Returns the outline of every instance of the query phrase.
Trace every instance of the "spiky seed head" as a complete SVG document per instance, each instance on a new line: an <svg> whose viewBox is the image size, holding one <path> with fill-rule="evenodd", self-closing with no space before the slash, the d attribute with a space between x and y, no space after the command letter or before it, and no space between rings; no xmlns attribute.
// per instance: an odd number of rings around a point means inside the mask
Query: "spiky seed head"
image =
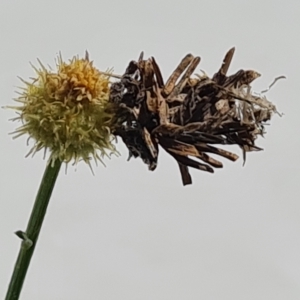
<svg viewBox="0 0 300 300"><path fill-rule="evenodd" d="M15 132L19 136L27 133L35 142L29 154L34 153L42 149L49 149L51 153L51 160L59 159L65 162L73 161L77 163L81 159L88 163L92 157L98 160L109 152L117 153L112 143L113 138L111 132L113 116L109 109L109 75L103 75L93 64L87 56L83 59L74 56L69 62L63 62L61 55L57 58L56 71L49 70L39 62L41 67L35 68L36 76L29 82L22 80L25 86L16 101L22 104L18 107L14 107L20 115L14 120L21 120L23 124Z"/></svg>

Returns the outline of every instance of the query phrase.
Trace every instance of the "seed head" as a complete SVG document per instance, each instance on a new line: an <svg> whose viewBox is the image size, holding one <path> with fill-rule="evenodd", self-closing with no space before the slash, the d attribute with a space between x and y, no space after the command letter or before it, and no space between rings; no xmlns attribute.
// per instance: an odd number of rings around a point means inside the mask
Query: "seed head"
<svg viewBox="0 0 300 300"><path fill-rule="evenodd" d="M74 56L69 62L63 62L62 57L58 56L55 72L49 70L40 63L40 69L33 67L37 76L30 82L22 80L25 85L16 101L23 105L14 108L20 115L13 120L21 120L23 125L16 130L17 136L27 134L36 142L28 154L34 153L42 149L49 149L51 153L51 160L59 159L65 162L69 162L73 159L76 164L81 159L88 163L92 157L97 161L109 152L116 152L115 148L112 143L113 137L111 133L113 115L108 108L109 90L110 82L109 75L105 75L95 68L86 53L84 60Z"/></svg>

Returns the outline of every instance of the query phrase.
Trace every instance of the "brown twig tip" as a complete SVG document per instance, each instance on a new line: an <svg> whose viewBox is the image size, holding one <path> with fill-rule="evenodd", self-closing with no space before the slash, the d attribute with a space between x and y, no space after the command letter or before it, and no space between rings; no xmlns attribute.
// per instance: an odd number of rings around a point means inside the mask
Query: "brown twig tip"
<svg viewBox="0 0 300 300"><path fill-rule="evenodd" d="M222 163L208 155L208 153L221 156L233 161L237 160L238 156L213 145L239 145L242 149L245 157L246 152L260 149L255 144L256 137L264 133L264 123L269 120L276 110L275 106L263 97L251 94L250 83L260 76L258 72L241 70L234 74L229 76L227 74L235 49L233 48L228 51L218 72L211 78L204 76L191 77L200 62L200 58L189 54L185 56L168 79L165 84L159 67L156 61L153 57L147 60L143 60L143 52L140 56L138 61L131 61L124 75L111 86L110 101L115 107L120 126L116 128L114 134L121 137L129 150L129 157L140 157L152 170L156 169L159 146L172 156L178 163L184 185L192 183L188 168L190 167L213 173L214 168L222 168Z"/></svg>

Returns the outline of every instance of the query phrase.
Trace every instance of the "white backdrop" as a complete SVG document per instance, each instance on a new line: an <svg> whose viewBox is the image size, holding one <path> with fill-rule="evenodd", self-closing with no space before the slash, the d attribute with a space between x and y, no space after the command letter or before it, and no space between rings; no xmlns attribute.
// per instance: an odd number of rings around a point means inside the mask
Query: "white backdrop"
<svg viewBox="0 0 300 300"><path fill-rule="evenodd" d="M287 79L277 83L268 94L284 117L275 116L267 128L266 138L257 142L265 151L248 154L245 168L241 159L234 163L224 161L224 168L212 175L199 171L192 171L194 184L183 188L176 162L161 151L158 169L151 173L141 160L126 161L127 151L120 141L117 146L122 155L105 161L107 166L94 168L95 177L83 163L76 168L69 167L66 175L63 169L59 176L21 296L23 300L83 299L162 300L189 300L300 299L300 235L299 158L300 138L299 124L300 10L299 1L248 1L238 0L216 1L113 0L83 1L1 0L0 7L0 106L12 104L19 76L26 79L34 74L29 62L37 64L36 58L54 67L54 59L59 52L67 59L88 50L97 67L103 70L113 66L116 74L122 74L130 60L137 59L141 50L145 50L145 57L154 55L166 78L187 52L201 56L200 68L212 75L219 67L226 51L234 45L237 49L229 72L233 73L240 69L254 69L263 75L255 82L254 89L260 91L266 88L276 76L286 75ZM25 230L36 192L46 163L40 153L33 158L23 158L29 150L25 137L13 141L8 134L18 125L7 120L15 115L12 111L0 109L0 187L0 296L4 297L21 241L12 233L17 230Z"/></svg>

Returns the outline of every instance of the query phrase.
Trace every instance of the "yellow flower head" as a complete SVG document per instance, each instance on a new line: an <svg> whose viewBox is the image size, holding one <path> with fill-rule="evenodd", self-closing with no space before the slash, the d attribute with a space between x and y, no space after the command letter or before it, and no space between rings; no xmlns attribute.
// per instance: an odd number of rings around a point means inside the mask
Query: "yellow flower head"
<svg viewBox="0 0 300 300"><path fill-rule="evenodd" d="M112 138L111 131L113 115L108 112L109 86L109 76L103 74L96 69L86 54L84 60L74 56L68 63L63 62L61 56L58 57L57 64L57 71L48 70L40 63L42 69L35 69L37 76L31 83L23 81L26 85L19 97L15 101L22 103L22 106L13 108L19 111L19 116L14 120L21 120L23 125L16 130L17 136L27 134L35 140L35 144L29 153L34 153L42 149L50 149L52 161L59 158L62 161L69 162L74 159L75 163L81 159L88 163L92 157L96 160L101 160L100 156L106 155L108 151L115 152L115 148L112 144Z"/></svg>

